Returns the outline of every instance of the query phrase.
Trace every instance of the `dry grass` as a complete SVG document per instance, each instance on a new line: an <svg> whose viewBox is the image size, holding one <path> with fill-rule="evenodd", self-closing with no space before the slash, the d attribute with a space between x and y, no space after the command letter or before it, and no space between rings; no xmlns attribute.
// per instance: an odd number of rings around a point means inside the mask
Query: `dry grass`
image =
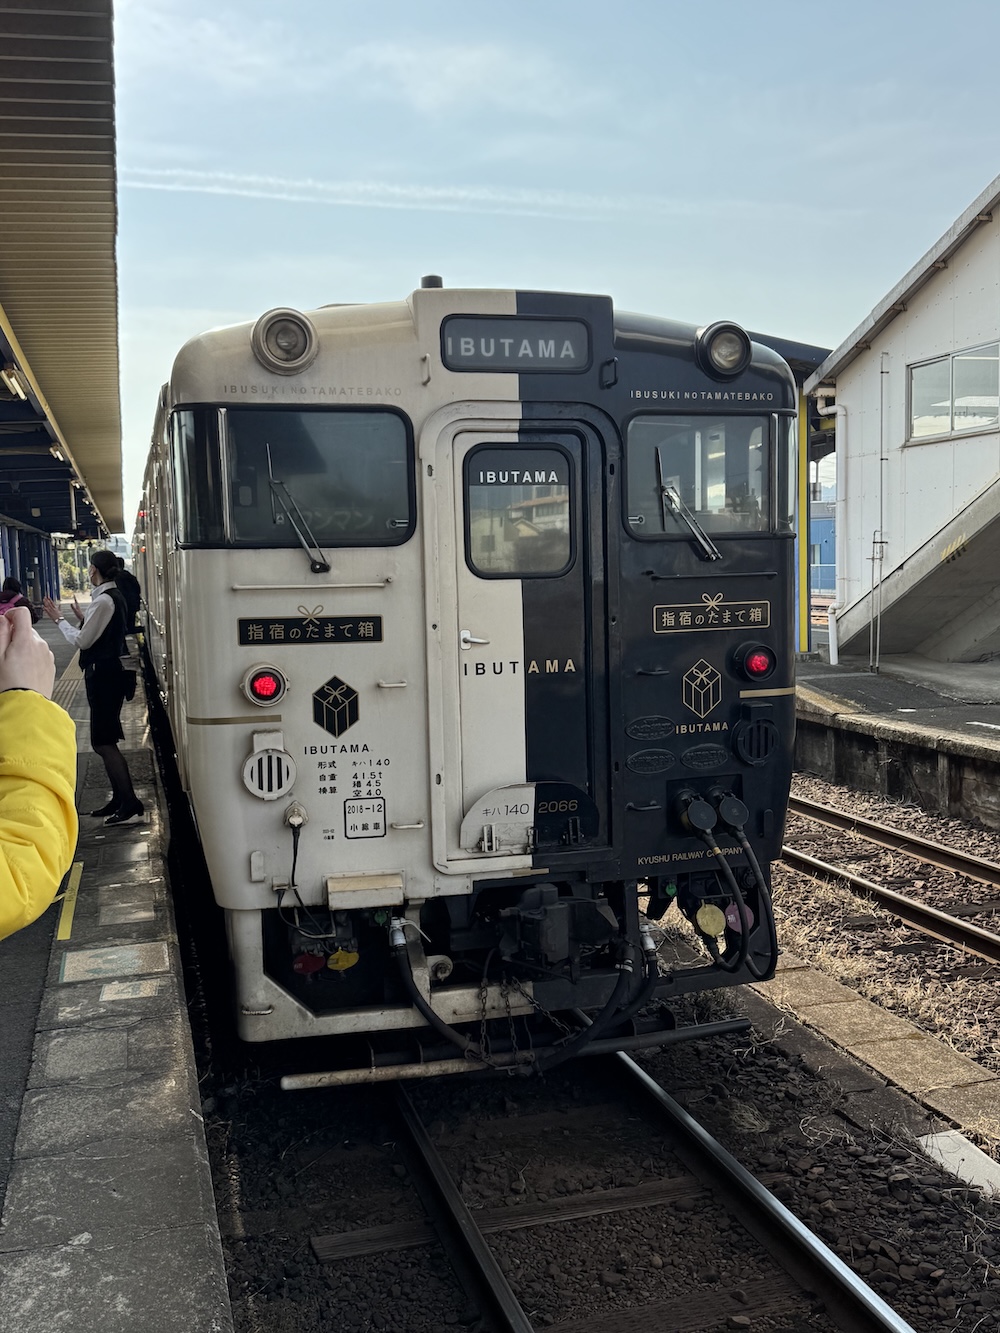
<svg viewBox="0 0 1000 1333"><path fill-rule="evenodd" d="M834 886L812 881L779 866L775 868L774 898L781 946L869 1000L907 1020L964 1055L999 1073L997 982L988 977L948 976L948 968L970 961L967 955L943 944L932 953L895 953L894 946L906 945L921 937L887 914ZM856 928L858 917L869 917L881 923L872 934Z"/></svg>

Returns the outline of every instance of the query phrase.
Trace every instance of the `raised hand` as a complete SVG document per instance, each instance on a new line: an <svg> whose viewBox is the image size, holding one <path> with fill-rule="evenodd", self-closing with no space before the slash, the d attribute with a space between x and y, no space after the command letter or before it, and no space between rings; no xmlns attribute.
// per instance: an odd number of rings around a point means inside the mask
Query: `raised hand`
<svg viewBox="0 0 1000 1333"><path fill-rule="evenodd" d="M55 675L55 660L48 646L32 627L30 612L26 607L16 607L0 617L0 691L12 689L31 689L51 699Z"/></svg>

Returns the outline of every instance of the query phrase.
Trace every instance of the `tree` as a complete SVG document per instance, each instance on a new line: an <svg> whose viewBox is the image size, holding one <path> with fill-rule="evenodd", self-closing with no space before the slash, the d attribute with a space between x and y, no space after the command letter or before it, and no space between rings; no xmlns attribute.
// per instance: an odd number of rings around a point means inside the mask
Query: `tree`
<svg viewBox="0 0 1000 1333"><path fill-rule="evenodd" d="M64 551L59 553L59 569L61 585L64 590L74 593L78 591L80 586L73 551Z"/></svg>

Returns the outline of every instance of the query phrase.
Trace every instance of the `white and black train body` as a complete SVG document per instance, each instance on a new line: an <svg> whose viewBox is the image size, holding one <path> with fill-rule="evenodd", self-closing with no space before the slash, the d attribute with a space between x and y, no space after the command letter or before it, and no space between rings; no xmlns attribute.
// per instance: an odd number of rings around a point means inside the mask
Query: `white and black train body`
<svg viewBox="0 0 1000 1333"><path fill-rule="evenodd" d="M664 319L616 313L608 297L537 292L450 290L431 280L401 303L271 311L254 324L207 333L182 348L162 397L135 545L148 605L146 640L229 941L240 1036L252 1041L339 1034L358 1069L553 1064L578 1051L651 1044L672 1024L669 997L770 976L776 961L768 865L780 851L794 728L792 480L796 390L785 362L730 323L701 330ZM657 962L653 927L670 910L692 923L692 961Z"/></svg>

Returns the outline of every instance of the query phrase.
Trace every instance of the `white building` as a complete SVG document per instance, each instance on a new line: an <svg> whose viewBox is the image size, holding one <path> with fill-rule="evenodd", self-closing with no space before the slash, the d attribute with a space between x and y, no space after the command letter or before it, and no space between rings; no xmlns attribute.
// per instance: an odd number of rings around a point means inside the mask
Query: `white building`
<svg viewBox="0 0 1000 1333"><path fill-rule="evenodd" d="M805 384L805 391L819 399L821 415L836 416L836 627L840 653L868 655L915 653L946 661L983 661L1000 652L1000 192L999 176Z"/></svg>

